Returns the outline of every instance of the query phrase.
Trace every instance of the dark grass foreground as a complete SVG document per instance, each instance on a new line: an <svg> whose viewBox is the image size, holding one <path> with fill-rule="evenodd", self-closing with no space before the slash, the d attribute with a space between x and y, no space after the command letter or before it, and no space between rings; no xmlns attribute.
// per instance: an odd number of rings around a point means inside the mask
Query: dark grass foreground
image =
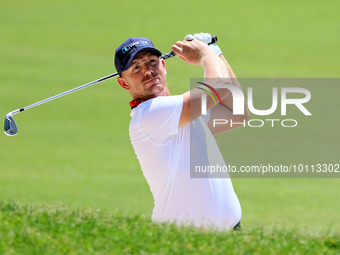
<svg viewBox="0 0 340 255"><path fill-rule="evenodd" d="M164 224L160 225L152 223L148 218L140 215L131 215L123 213L110 213L92 209L85 209L73 210L64 206L38 205L2 200L0 204L0 254L340 254L340 235L334 234L307 234L297 230L286 231L282 230L271 230L260 228L246 229L221 233L203 231L192 228L177 227L170 224Z"/></svg>

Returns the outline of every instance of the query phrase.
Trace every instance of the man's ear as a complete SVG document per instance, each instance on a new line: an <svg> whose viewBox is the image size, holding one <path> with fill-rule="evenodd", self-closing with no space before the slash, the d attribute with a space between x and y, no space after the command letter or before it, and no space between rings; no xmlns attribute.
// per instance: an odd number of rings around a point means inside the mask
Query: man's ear
<svg viewBox="0 0 340 255"><path fill-rule="evenodd" d="M165 71L164 70L166 76L167 73L165 64L165 60L163 59L161 59L161 61Z"/></svg>
<svg viewBox="0 0 340 255"><path fill-rule="evenodd" d="M118 76L117 81L122 88L128 91L130 90L130 89L124 78L120 77L119 78Z"/></svg>

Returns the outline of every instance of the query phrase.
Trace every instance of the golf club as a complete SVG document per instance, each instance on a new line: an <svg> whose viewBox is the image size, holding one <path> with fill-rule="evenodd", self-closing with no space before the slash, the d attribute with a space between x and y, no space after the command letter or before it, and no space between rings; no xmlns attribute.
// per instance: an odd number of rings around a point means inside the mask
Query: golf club
<svg viewBox="0 0 340 255"><path fill-rule="evenodd" d="M18 130L16 123L13 117L13 115L17 114L34 107L45 103L61 97L82 89L114 77L118 76L118 72L114 73L96 80L67 91L51 97L38 102L33 104L13 111L8 113L5 118L4 127L4 133L9 136L13 136L17 134ZM176 54L172 51L163 55L159 58L166 59L176 56ZM217 38L216 36L212 36L212 42L209 44L217 42Z"/></svg>

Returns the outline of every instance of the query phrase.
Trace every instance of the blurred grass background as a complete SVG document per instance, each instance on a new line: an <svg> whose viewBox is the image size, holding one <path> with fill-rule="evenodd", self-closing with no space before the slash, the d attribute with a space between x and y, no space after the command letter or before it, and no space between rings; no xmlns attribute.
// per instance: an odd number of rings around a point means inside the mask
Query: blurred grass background
<svg viewBox="0 0 340 255"><path fill-rule="evenodd" d="M69 1L13 0L0 3L0 116L4 117L8 112L33 103L115 72L113 57L115 48L130 36L149 37L163 53L171 51L171 45L189 33L208 32L218 36L220 46L237 76L243 78L324 78L339 77L339 65L340 19L338 12L340 5L339 1L287 1L281 2L265 0L218 1L210 2L198 0L162 2L156 1ZM113 79L15 116L19 131L16 137L0 136L0 197L32 202L63 203L71 207L88 206L110 210L118 209L151 215L153 206L152 195L141 171L130 142L128 133L130 96ZM233 184L243 207L243 221L245 225L263 225L302 226L313 229L339 228L339 179L234 179ZM267 151L280 160L286 160L291 152L285 143L285 137L281 136L278 148L271 150L272 142L279 137L278 130L267 130L239 129L228 134L231 143L236 149L231 151L233 161L251 165ZM339 153L338 116L338 94L328 85L319 88L313 86L312 97L321 93L323 102L318 111L326 125L316 128L305 123L305 129L295 134L297 139L302 132L312 139L316 136L322 141L328 141L333 145L325 148L315 145L324 154ZM190 78L202 77L202 68L195 66L188 66L179 59L174 58L166 61L168 71L167 82L172 94L181 94L190 88ZM307 143L298 147L300 155L307 154L311 145ZM253 91L265 95L266 91L259 89Z"/></svg>

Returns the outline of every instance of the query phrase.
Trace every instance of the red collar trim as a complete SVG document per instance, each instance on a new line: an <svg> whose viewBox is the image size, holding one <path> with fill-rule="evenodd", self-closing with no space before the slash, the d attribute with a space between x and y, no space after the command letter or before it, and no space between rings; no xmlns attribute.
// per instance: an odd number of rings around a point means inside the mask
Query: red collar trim
<svg viewBox="0 0 340 255"><path fill-rule="evenodd" d="M146 100L136 99L135 99L131 101L130 100L129 104L131 108L132 109L136 107L140 104Z"/></svg>

